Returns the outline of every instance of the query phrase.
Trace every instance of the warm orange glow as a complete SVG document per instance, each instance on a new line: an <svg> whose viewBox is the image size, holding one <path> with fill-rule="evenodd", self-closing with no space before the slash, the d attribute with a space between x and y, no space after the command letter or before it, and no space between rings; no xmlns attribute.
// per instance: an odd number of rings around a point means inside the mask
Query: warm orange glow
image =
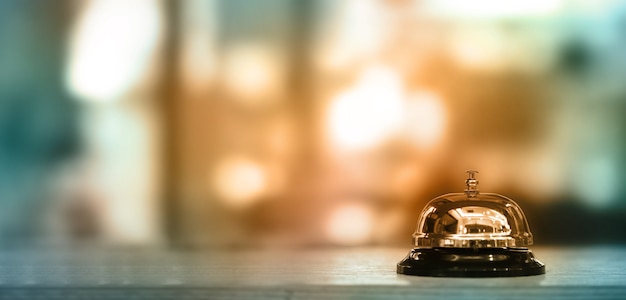
<svg viewBox="0 0 626 300"><path fill-rule="evenodd" d="M215 169L212 178L214 186L217 192L223 199L228 204L234 207L244 207L251 204L261 196L266 191L267 185L267 173L263 167L257 163L245 157L238 157L234 156L223 160Z"/></svg>
<svg viewBox="0 0 626 300"><path fill-rule="evenodd" d="M406 108L406 123L408 127L408 131L409 139L418 146L423 147L431 147L440 140L443 135L445 127L445 112L441 100L436 95L422 92L414 96L407 101Z"/></svg>
<svg viewBox="0 0 626 300"><path fill-rule="evenodd" d="M353 87L337 96L331 104L328 119L329 134L333 142L340 147L350 149L361 149L373 146L381 142L401 125L403 110L403 91L400 78L392 69L378 66L366 70Z"/></svg>
<svg viewBox="0 0 626 300"><path fill-rule="evenodd" d="M293 6L293 1L165 0L82 0L63 4L9 5L7 14L22 17L1 19L9 30L0 58L5 81L6 116L0 116L0 135L7 135L0 156L9 162L24 157L26 172L37 159L62 150L72 163L90 165L89 191L68 195L72 203L93 205L94 232L114 241L151 242L176 231L183 239L207 244L314 243L345 245L399 243L407 239L403 231L414 225L416 210L437 194L463 191L464 169L480 169L481 191L502 193L529 207L533 218L548 224L553 216L560 218L548 232L568 232L576 222L566 212L581 213L587 208L595 210L590 222L602 221L603 213L622 206L626 128L624 124L626 61L626 44L620 32L625 4L618 1L519 0L424 0L402 1L368 0L314 1ZM67 92L81 101L64 110L63 96L55 92ZM67 91L52 79L64 71ZM16 197L15 207L29 203ZM9 179L19 173L5 168ZM76 10L76 14L60 15L67 9ZM39 20L43 7L51 11Z"/></svg>
<svg viewBox="0 0 626 300"><path fill-rule="evenodd" d="M277 92L281 80L281 76L275 52L260 45L240 45L230 50L226 55L224 81L229 92L236 96L241 100L252 103L260 98L265 98Z"/></svg>
<svg viewBox="0 0 626 300"><path fill-rule="evenodd" d="M370 240L373 229L373 211L368 207L361 204L350 204L338 208L331 214L327 228L328 235L331 241L338 244L351 245L363 244Z"/></svg>

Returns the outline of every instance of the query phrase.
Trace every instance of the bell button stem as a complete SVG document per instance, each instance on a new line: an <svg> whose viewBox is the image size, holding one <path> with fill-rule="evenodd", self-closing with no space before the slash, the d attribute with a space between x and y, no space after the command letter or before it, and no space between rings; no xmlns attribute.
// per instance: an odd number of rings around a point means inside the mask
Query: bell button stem
<svg viewBox="0 0 626 300"><path fill-rule="evenodd" d="M469 170L465 172L468 173L468 177L465 182L467 187L465 190L466 195L471 198L475 197L479 192L477 188L477 186L479 182L476 178L475 180L475 174L480 172L473 170Z"/></svg>

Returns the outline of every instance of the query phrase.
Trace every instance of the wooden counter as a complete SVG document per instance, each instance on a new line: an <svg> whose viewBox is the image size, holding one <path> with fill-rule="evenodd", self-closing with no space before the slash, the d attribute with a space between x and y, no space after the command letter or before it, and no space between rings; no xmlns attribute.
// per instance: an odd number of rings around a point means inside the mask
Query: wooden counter
<svg viewBox="0 0 626 300"><path fill-rule="evenodd" d="M120 250L102 251L26 251L10 250L0 251L0 299L137 299L429 299L452 298L477 299L526 299L541 298L564 299L607 299L626 298L626 247L543 248L531 247L537 258L547 265L547 275L510 278L436 278L399 275L395 273L395 264L407 254L409 247L403 248L361 248L290 250L242 250L202 252L192 251Z"/></svg>

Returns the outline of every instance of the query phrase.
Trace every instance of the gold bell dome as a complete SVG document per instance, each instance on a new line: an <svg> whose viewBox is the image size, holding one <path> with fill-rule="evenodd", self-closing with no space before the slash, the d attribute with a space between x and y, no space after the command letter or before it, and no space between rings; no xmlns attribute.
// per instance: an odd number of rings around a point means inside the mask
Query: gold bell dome
<svg viewBox="0 0 626 300"><path fill-rule="evenodd" d="M467 276L471 277L494 276L516 276L545 274L545 266L535 259L531 251L526 248L534 242L525 216L519 205L509 198L498 194L479 192L476 176L477 171L469 170L465 190L461 193L453 193L442 195L431 200L425 207L420 215L413 238L415 247L404 260L397 264L398 273L410 275L439 276Z"/></svg>

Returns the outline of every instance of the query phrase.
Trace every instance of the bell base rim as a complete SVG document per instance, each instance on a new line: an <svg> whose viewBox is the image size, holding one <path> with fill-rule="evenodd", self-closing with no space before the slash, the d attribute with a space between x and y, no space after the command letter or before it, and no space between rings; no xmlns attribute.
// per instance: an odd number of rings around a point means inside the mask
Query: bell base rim
<svg viewBox="0 0 626 300"><path fill-rule="evenodd" d="M512 277L540 275L545 274L545 265L536 259L531 251L526 248L413 248L404 259L397 264L397 273L406 275L440 277Z"/></svg>

